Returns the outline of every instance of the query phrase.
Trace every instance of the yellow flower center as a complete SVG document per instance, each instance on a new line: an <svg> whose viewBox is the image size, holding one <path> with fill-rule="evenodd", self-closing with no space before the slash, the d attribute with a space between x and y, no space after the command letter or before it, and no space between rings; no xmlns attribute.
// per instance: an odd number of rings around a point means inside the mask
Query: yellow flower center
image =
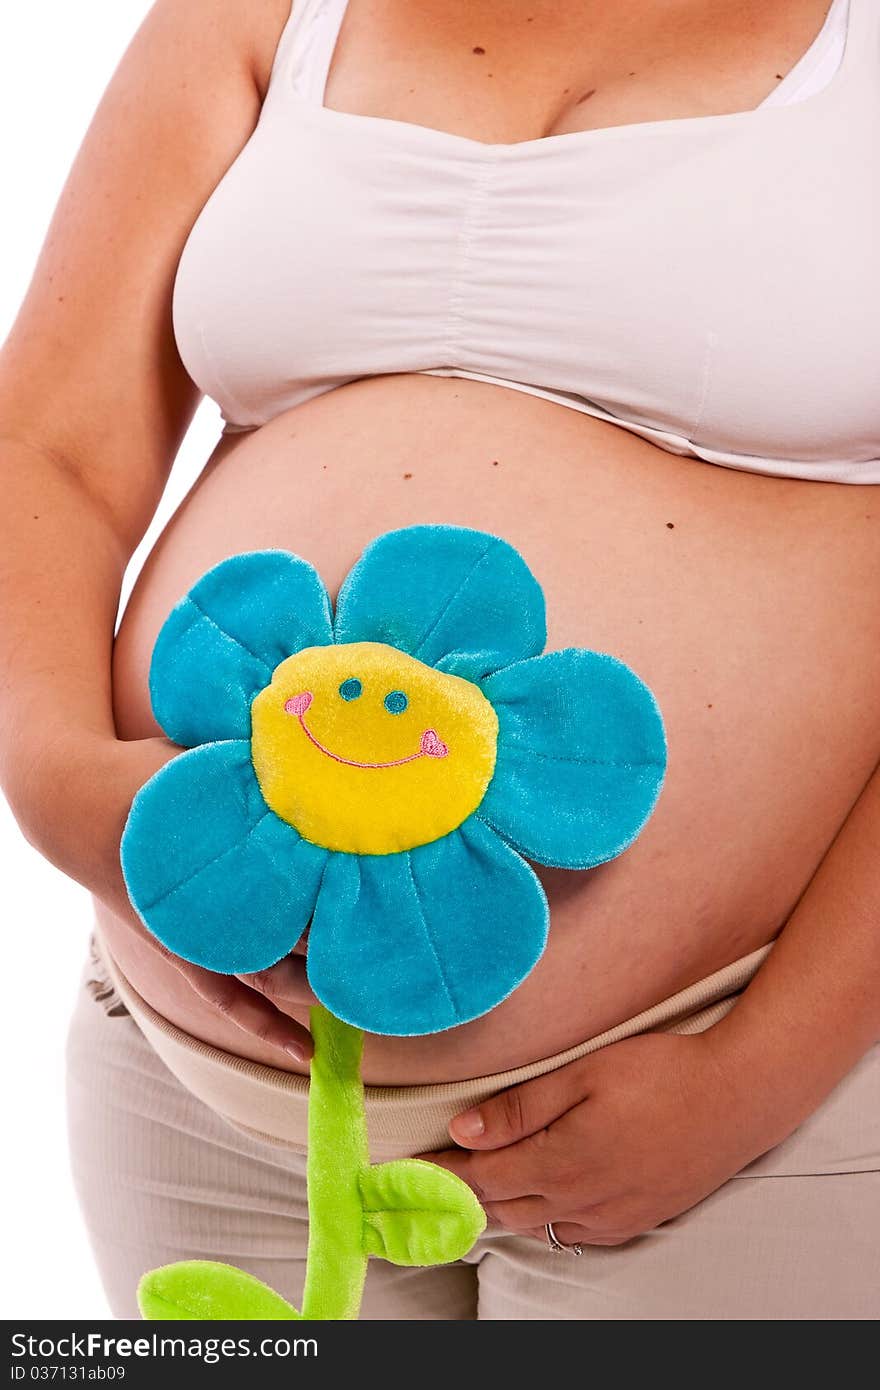
<svg viewBox="0 0 880 1390"><path fill-rule="evenodd" d="M363 854L389 854L430 842L453 831L479 806L494 772L498 726L495 709L473 682L438 671L386 644L369 642L307 648L281 663L252 705L252 760L262 795L271 809L310 842L331 850Z"/></svg>

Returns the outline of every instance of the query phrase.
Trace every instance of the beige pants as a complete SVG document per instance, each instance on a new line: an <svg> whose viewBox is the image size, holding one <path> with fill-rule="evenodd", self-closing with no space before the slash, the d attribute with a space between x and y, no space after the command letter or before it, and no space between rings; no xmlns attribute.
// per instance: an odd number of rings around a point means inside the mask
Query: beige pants
<svg viewBox="0 0 880 1390"><path fill-rule="evenodd" d="M582 1258L551 1253L538 1241L490 1228L464 1262L434 1270L406 1270L371 1260L362 1316L372 1319L666 1320L871 1319L880 1316L880 1046L867 1055L822 1107L797 1133L686 1214L619 1248L586 1247ZM175 1259L200 1257L226 1261L248 1270L296 1303L301 1296L307 1235L304 1159L297 1133L267 1136L265 1116L296 1114L305 1087L288 1074L239 1062L189 1039L150 1011L106 960L94 954L86 968L68 1042L68 1085L71 1150L75 1182L105 1288L116 1317L136 1317L135 1288L143 1271ZM475 1082L453 1086L366 1090L374 1158L430 1147L443 1116L462 1107L463 1098L492 1090ZM672 1008L653 1010L628 1031L664 1026L683 1032L710 1025L724 1010L704 981Z"/></svg>

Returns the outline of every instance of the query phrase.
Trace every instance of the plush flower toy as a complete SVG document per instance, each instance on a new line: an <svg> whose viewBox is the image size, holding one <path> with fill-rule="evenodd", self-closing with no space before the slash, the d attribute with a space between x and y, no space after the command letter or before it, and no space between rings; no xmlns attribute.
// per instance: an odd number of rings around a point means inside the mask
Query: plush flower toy
<svg viewBox="0 0 880 1390"><path fill-rule="evenodd" d="M308 1162L310 1237L302 1314L247 1274L212 1262L182 1262L145 1275L139 1293L144 1316L159 1318L356 1318L369 1254L404 1264L437 1264L462 1257L486 1222L471 1190L446 1171L416 1159L369 1166L360 1078L361 1030L400 1036L444 1031L488 1012L519 985L542 955L550 922L545 892L528 862L584 870L618 856L634 839L654 809L666 767L663 723L652 693L625 664L579 647L542 654L546 636L543 592L520 554L501 538L466 528L428 524L385 533L369 545L341 587L334 613L316 570L293 553L266 551L233 556L204 575L170 614L157 639L149 676L154 716L169 737L189 750L170 762L136 795L123 836L122 863L130 898L144 923L173 953L209 969L229 974L261 971L287 955L309 927L306 971L321 1005L313 1009Z"/></svg>

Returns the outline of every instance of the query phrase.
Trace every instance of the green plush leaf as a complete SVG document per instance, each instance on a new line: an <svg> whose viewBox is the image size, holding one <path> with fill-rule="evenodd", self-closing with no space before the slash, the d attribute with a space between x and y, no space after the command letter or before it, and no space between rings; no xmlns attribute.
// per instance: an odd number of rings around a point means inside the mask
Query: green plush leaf
<svg viewBox="0 0 880 1390"><path fill-rule="evenodd" d="M452 1262L463 1257L486 1226L485 1213L470 1188L453 1173L422 1160L408 1159L389 1162L363 1170L359 1182L364 1211L363 1240L368 1253L398 1265L423 1266Z"/></svg>
<svg viewBox="0 0 880 1390"><path fill-rule="evenodd" d="M141 1279L137 1293L140 1310L145 1320L300 1320L301 1316L287 1301L258 1279L234 1267L217 1262L192 1260L174 1263L146 1273Z"/></svg>

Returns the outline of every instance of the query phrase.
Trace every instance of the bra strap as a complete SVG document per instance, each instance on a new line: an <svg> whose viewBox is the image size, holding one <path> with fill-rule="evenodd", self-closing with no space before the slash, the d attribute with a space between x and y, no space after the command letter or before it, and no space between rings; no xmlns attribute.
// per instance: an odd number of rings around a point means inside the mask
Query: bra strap
<svg viewBox="0 0 880 1390"><path fill-rule="evenodd" d="M849 0L846 42L840 72L851 74L864 63L866 75L873 89L875 83L880 81L880 5L877 0Z"/></svg>
<svg viewBox="0 0 880 1390"><path fill-rule="evenodd" d="M295 91L297 95L318 105L322 104L328 74L348 0L293 0L291 12L279 39L272 70L272 82L282 77L286 87Z"/></svg>

